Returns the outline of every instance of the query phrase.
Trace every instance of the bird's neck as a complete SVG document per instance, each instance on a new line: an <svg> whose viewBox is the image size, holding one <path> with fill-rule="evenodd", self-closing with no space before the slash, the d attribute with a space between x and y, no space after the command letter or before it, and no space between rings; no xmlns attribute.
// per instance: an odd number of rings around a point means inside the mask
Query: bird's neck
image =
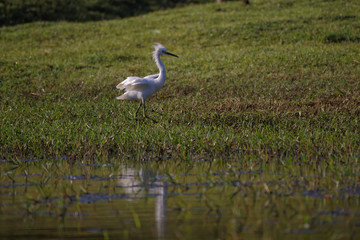
<svg viewBox="0 0 360 240"><path fill-rule="evenodd" d="M159 68L159 79L161 79L165 80L166 76L166 72L165 67L160 58L160 55L156 55L156 57L154 59L158 68Z"/></svg>

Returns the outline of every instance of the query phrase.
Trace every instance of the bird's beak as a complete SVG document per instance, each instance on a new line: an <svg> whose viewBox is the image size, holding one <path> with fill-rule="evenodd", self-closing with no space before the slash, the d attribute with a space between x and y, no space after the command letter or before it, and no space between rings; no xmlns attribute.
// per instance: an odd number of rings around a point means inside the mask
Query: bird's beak
<svg viewBox="0 0 360 240"><path fill-rule="evenodd" d="M171 56L178 57L177 55L170 53L165 51L164 53Z"/></svg>

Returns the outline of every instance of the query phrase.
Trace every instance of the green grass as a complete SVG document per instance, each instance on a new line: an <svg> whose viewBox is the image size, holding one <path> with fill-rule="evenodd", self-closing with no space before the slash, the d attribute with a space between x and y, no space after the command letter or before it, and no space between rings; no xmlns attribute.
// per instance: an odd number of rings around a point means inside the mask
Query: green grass
<svg viewBox="0 0 360 240"><path fill-rule="evenodd" d="M156 195L142 195L162 184L167 184L166 203L166 230L168 238L193 239L197 236L217 239L262 238L332 239L355 238L358 234L360 135L359 131L360 111L360 4L356 1L279 1L253 0L248 7L239 2L199 5L157 12L128 19L85 23L41 22L0 28L0 158L1 170L0 175L2 236L39 236L49 231L57 237L89 235L88 229L102 229L101 238L143 239L154 231L154 204ZM150 56L153 42L160 42L180 58L163 57L168 77L165 86L147 102L148 112L158 123L145 119L131 120L138 103L115 100L121 93L114 87L129 75L142 76L158 72ZM139 193L126 193L127 187L118 180L126 175L126 167L135 168L136 187L143 186ZM104 197L104 202L85 202L86 195ZM122 194L140 199L131 201L114 197ZM45 159L33 162L22 161L30 158Z"/></svg>
<svg viewBox="0 0 360 240"><path fill-rule="evenodd" d="M196 5L183 8L161 11L141 16L120 20L80 23L55 23L41 22L0 28L0 157L4 159L56 157L61 156L77 159L106 159L112 157L139 159L187 158L197 156L233 156L280 161L299 160L307 162L329 160L357 162L360 155L359 127L360 115L360 19L358 15L360 8L358 1L265 1L259 0L246 7L240 2L227 2L219 4ZM144 120L131 120L132 115L138 104L114 99L121 93L114 87L129 75L142 76L157 73L156 65L152 61L150 53L153 42L159 42L181 58L163 57L168 77L163 89L146 102L150 115L160 123Z"/></svg>

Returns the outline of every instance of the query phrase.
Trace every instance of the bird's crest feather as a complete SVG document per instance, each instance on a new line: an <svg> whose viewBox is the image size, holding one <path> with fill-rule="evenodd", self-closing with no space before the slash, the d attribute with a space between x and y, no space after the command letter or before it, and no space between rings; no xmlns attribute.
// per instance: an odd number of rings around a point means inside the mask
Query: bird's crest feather
<svg viewBox="0 0 360 240"><path fill-rule="evenodd" d="M166 51L166 49L163 45L159 43L155 43L153 46L155 50L152 53L153 58L156 63L157 63L157 57L160 53L162 51Z"/></svg>
<svg viewBox="0 0 360 240"><path fill-rule="evenodd" d="M157 51L161 49L161 48L166 49L163 45L159 43L155 43L153 46L156 52Z"/></svg>

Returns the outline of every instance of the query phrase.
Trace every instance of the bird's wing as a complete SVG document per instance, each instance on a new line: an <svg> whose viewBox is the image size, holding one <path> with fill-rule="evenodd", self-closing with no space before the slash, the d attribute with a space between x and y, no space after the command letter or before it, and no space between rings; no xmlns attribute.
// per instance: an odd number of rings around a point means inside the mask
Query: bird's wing
<svg viewBox="0 0 360 240"><path fill-rule="evenodd" d="M143 78L148 79L155 79L159 77L159 74L155 74L153 75L146 76Z"/></svg>
<svg viewBox="0 0 360 240"><path fill-rule="evenodd" d="M149 85L149 83L147 79L136 77L129 77L122 82L116 86L117 89L124 90L124 89L127 91L140 89Z"/></svg>

